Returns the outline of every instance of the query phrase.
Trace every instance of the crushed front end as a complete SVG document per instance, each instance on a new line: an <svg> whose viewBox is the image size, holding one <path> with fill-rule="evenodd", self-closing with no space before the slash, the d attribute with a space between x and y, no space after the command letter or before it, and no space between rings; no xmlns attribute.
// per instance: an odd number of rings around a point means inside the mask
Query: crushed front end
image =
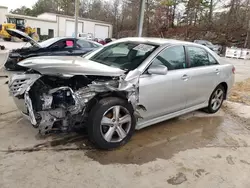
<svg viewBox="0 0 250 188"><path fill-rule="evenodd" d="M110 95L114 95L125 98L136 108L138 97L138 87L132 83L125 83L123 76L117 77L83 76L56 76L42 75L36 72L27 72L25 73L13 75L10 79L9 86L10 95L12 95L17 106L30 121L33 126L39 129L40 134L44 135L53 131L60 131L67 132L76 126L86 126L88 119L88 114L92 107L99 99Z"/></svg>

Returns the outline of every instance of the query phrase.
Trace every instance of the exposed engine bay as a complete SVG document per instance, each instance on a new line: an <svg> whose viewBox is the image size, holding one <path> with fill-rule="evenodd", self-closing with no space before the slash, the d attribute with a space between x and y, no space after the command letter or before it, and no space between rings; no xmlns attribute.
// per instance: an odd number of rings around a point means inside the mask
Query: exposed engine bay
<svg viewBox="0 0 250 188"><path fill-rule="evenodd" d="M101 76L91 76L77 75L73 76L61 75L56 76L46 75L42 75L35 71L31 70L23 74L13 75L9 82L10 93L18 100L24 100L24 104L25 104L23 112L29 119L34 127L39 129L40 134L45 135L54 130L66 132L71 131L76 126L85 126L88 122L88 116L92 107L97 103L99 99L109 96L117 96L127 100L131 103L136 113L136 109L138 106L138 79L134 79L129 82L125 81L125 75L117 77Z"/></svg>

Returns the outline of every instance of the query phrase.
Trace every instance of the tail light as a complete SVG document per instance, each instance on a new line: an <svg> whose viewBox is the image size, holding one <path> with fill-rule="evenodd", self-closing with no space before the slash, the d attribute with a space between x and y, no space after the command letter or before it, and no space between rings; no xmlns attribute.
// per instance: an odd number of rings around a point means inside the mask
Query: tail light
<svg viewBox="0 0 250 188"><path fill-rule="evenodd" d="M234 74L235 74L235 70L236 70L234 66L233 65L232 72Z"/></svg>

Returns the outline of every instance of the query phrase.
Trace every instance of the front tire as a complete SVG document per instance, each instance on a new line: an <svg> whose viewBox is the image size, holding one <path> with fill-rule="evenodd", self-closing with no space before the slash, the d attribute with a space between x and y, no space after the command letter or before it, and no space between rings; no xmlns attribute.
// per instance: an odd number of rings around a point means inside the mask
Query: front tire
<svg viewBox="0 0 250 188"><path fill-rule="evenodd" d="M107 150L116 148L126 144L132 136L135 130L136 121L133 113L134 111L132 105L126 101L122 99L114 97L109 97L101 100L94 106L90 113L89 119L88 132L89 137L96 147Z"/></svg>
<svg viewBox="0 0 250 188"><path fill-rule="evenodd" d="M218 112L218 111L221 107L225 98L226 92L225 94L225 89L222 85L218 85L220 86L217 86L211 95L209 100L208 107L203 110L206 112L212 114Z"/></svg>

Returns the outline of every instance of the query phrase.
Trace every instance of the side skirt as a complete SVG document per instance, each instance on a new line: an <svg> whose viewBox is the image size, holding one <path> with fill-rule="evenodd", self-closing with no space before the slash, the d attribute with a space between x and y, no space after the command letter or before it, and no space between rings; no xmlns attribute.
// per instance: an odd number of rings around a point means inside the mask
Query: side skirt
<svg viewBox="0 0 250 188"><path fill-rule="evenodd" d="M199 105L196 105L196 106L189 108L185 109L169 114L159 117L146 121L139 122L136 126L136 130L140 130L141 129L157 123L165 121L173 118L176 117L180 116L187 113L192 112L196 110L201 109L207 107L207 102L204 103Z"/></svg>

